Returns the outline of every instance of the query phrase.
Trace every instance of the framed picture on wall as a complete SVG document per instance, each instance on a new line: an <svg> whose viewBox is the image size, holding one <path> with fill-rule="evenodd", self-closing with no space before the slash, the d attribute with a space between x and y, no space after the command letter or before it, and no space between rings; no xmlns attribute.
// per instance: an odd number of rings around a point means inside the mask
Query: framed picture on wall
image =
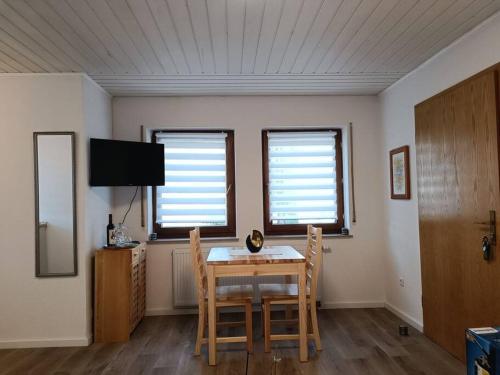
<svg viewBox="0 0 500 375"><path fill-rule="evenodd" d="M391 150L390 153L390 169L391 199L410 199L410 185L409 162L409 146L407 145Z"/></svg>

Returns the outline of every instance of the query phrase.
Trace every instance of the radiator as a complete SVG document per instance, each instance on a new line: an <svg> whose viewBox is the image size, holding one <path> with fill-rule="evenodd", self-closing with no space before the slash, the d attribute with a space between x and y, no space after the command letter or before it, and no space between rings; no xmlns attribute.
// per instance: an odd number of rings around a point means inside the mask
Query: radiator
<svg viewBox="0 0 500 375"><path fill-rule="evenodd" d="M195 277L193 272L191 255L189 249L177 249L172 252L172 274L173 300L175 308L189 308L197 306L197 293L195 281ZM258 293L258 284L263 283L281 283L285 280L283 276L260 276L256 277L226 277L218 279L218 285L239 285L246 284L254 286L254 303L258 303L260 300ZM321 288L321 272L318 293L318 300L320 300ZM201 252L205 258L208 256L208 251Z"/></svg>

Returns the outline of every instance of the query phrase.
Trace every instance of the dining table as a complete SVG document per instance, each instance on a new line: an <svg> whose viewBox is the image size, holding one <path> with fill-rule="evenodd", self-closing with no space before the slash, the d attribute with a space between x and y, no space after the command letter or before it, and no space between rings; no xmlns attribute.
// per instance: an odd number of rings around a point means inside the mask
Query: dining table
<svg viewBox="0 0 500 375"><path fill-rule="evenodd" d="M223 277L250 276L297 276L298 292L299 338L299 360L304 363L308 360L307 337L306 264L306 259L292 246L265 246L256 254L243 247L215 247L211 248L206 262L207 268L208 296L208 343L209 365L217 365L216 337L216 280Z"/></svg>

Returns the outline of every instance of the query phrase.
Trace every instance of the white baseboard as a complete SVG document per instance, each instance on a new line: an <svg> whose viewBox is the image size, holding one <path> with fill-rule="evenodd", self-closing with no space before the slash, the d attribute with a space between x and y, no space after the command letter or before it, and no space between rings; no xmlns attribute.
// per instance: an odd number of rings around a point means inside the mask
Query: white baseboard
<svg viewBox="0 0 500 375"><path fill-rule="evenodd" d="M345 302L330 302L326 301L321 303L321 309L336 309L359 308L381 308L385 307L385 303L380 301L367 301Z"/></svg>
<svg viewBox="0 0 500 375"><path fill-rule="evenodd" d="M403 320L414 328L421 332L423 332L423 323L414 318L401 310L397 308L389 303L385 302L385 308L386 308L397 316L401 319Z"/></svg>
<svg viewBox="0 0 500 375"><path fill-rule="evenodd" d="M55 347L70 347L87 346L92 343L92 339L89 337L83 337L81 338L70 338L48 339L38 339L40 338L26 340L22 339L4 340L0 340L0 349L34 348Z"/></svg>

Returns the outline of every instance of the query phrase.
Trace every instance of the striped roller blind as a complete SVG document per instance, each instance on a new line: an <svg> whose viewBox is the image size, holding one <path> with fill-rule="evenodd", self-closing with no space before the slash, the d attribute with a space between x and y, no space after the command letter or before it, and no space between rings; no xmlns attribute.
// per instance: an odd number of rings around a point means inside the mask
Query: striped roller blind
<svg viewBox="0 0 500 375"><path fill-rule="evenodd" d="M157 133L157 143L163 143L165 148L165 185L157 188L157 212L156 222L164 228L204 226L227 226L226 166L226 133L166 133Z"/></svg>
<svg viewBox="0 0 500 375"><path fill-rule="evenodd" d="M268 134L268 159L269 175L268 184L270 216L271 223L281 225L288 224L333 223L338 222L337 204L336 159L335 141L336 131L300 132L269 132Z"/></svg>

